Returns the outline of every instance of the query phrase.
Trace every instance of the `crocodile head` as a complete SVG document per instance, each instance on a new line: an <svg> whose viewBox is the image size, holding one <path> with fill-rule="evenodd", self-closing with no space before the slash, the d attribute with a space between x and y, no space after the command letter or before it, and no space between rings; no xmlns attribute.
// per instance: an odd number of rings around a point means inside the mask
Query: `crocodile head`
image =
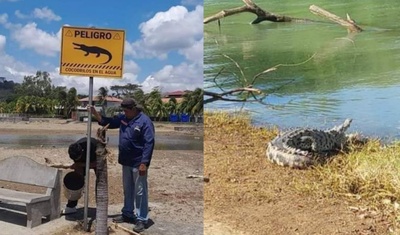
<svg viewBox="0 0 400 235"><path fill-rule="evenodd" d="M83 44L73 43L71 43L77 47L74 47L74 49L81 49L84 45Z"/></svg>

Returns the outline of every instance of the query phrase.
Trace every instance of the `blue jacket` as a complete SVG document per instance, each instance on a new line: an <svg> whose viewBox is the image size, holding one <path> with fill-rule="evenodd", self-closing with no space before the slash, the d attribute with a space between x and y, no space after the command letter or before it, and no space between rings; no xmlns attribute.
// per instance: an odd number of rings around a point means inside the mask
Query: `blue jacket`
<svg viewBox="0 0 400 235"><path fill-rule="evenodd" d="M98 123L103 126L110 124L109 129L120 128L119 139L119 149L118 162L122 165L132 167L138 167L142 162L148 166L149 166L151 161L155 140L154 141L155 133L154 126L152 122L148 116L141 112L136 117L131 120L127 119L125 115L120 115L116 117L112 118L108 117L102 117L102 121Z"/></svg>

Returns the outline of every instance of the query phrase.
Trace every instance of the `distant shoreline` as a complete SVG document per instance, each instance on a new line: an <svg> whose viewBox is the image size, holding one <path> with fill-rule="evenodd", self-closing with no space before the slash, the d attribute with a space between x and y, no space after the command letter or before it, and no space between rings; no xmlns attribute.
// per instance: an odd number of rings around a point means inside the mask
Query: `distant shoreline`
<svg viewBox="0 0 400 235"><path fill-rule="evenodd" d="M60 135L67 134L86 135L88 123L84 122L70 121L62 119L40 119L33 121L18 121L20 122L4 121L0 122L0 134L13 134L36 135ZM189 130L199 130L195 132L202 135L202 124L188 123L157 122L154 122L156 133L160 132L164 133L166 132L172 134L176 133L181 134L187 132L193 132ZM92 136L94 136L99 126L96 121L92 122L92 129L91 127ZM112 135L118 135L118 129L111 129L107 131L107 134Z"/></svg>

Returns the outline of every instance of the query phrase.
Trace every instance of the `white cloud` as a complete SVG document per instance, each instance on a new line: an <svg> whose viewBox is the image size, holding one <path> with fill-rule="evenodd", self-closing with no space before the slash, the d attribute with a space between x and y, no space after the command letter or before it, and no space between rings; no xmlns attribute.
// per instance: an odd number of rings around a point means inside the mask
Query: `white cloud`
<svg viewBox="0 0 400 235"><path fill-rule="evenodd" d="M140 68L134 61L130 60L126 60L125 62L124 60L124 72L130 72L128 73L138 74L140 72Z"/></svg>
<svg viewBox="0 0 400 235"><path fill-rule="evenodd" d="M203 32L203 6L197 6L194 11L189 12L184 6L175 6L164 12L157 12L154 17L144 23L140 24L139 28L142 34L142 38L130 45L131 47L127 52L136 57L157 57L163 59L167 58L167 53L174 50L184 49L192 46L197 41L202 38ZM194 27L194 25L201 25L201 27Z"/></svg>
<svg viewBox="0 0 400 235"><path fill-rule="evenodd" d="M35 8L31 14L23 14L20 10L16 10L15 13L16 16L21 19L35 18L40 19L47 21L60 21L61 19L61 17L57 15L50 9L46 7L44 7L40 9L39 8Z"/></svg>
<svg viewBox="0 0 400 235"><path fill-rule="evenodd" d="M203 87L203 66L199 64L189 64L185 62L177 66L168 65L164 66L161 70L147 77L142 84L144 92L150 92L154 86L159 86L163 92L173 91L178 90L193 90L199 87Z"/></svg>
<svg viewBox="0 0 400 235"><path fill-rule="evenodd" d="M24 26L14 30L12 33L12 37L18 42L21 48L26 48L35 50L39 54L49 56L55 56L60 51L60 47L61 37L60 39L61 32L61 28L57 34L48 33L40 29L38 29L36 23L29 23Z"/></svg>
<svg viewBox="0 0 400 235"><path fill-rule="evenodd" d="M6 43L6 37L2 35L0 35L0 55L2 53L5 47Z"/></svg>
<svg viewBox="0 0 400 235"><path fill-rule="evenodd" d="M16 10L14 14L18 17L16 18L24 19L29 18L29 16L22 13L18 10Z"/></svg>
<svg viewBox="0 0 400 235"><path fill-rule="evenodd" d="M50 21L60 21L61 19L61 17L57 15L50 9L46 7L44 7L40 9L39 8L35 8L32 14L33 14L33 17L36 18L45 20Z"/></svg>
<svg viewBox="0 0 400 235"><path fill-rule="evenodd" d="M5 25L8 21L8 16L5 12L4 14L0 14L0 24L1 24Z"/></svg>
<svg viewBox="0 0 400 235"><path fill-rule="evenodd" d="M23 81L23 77L27 75L31 75L35 74L36 70L31 66L27 64L25 64L15 60L12 56L8 55L4 52L5 53L0 53L0 73L2 76L7 78L7 80L12 80L19 83Z"/></svg>
<svg viewBox="0 0 400 235"><path fill-rule="evenodd" d="M202 39L193 43L190 47L184 48L179 50L179 53L185 56L186 59L195 63L203 63L203 58L204 52L203 47L204 49L203 37Z"/></svg>

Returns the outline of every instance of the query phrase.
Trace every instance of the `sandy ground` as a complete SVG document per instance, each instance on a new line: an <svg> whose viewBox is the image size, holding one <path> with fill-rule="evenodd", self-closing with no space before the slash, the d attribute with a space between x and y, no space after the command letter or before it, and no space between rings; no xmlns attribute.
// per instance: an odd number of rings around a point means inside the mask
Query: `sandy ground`
<svg viewBox="0 0 400 235"><path fill-rule="evenodd" d="M187 178L188 175L203 175L203 152L199 150L155 150L149 173L150 216L152 224L144 234L191 234L196 235L203 234L203 180L199 178ZM86 135L87 129L87 123L69 122L65 120L48 120L15 123L9 122L0 122L0 134L49 135ZM46 164L44 157L50 158L53 163L70 164L66 146L62 148L40 147L20 149L16 148L0 147L0 160L10 156L21 155L27 156L42 164ZM117 162L117 148L107 148L110 152L108 164L109 205L114 215L118 213L122 205L123 198L121 180L121 167ZM173 131L176 126L184 127L189 125L155 123L156 131L156 136L165 135L184 135L193 138L197 135L201 136L203 132L185 132ZM95 176L91 171L90 179L89 208L95 208L94 182ZM66 227L62 230L58 230L59 234L82 234L77 228ZM0 187L9 187L22 190L32 190L24 186L11 184L0 181ZM108 130L107 135L117 135L119 130ZM98 128L97 123L92 124L92 137ZM62 195L62 208L67 201ZM132 225L127 224L122 224L131 230ZM82 208L84 201L82 197L79 203ZM113 234L127 234L125 233L118 233L118 228ZM70 170L63 170L64 175ZM55 234L54 230L48 234ZM77 219L82 215L78 213Z"/></svg>

